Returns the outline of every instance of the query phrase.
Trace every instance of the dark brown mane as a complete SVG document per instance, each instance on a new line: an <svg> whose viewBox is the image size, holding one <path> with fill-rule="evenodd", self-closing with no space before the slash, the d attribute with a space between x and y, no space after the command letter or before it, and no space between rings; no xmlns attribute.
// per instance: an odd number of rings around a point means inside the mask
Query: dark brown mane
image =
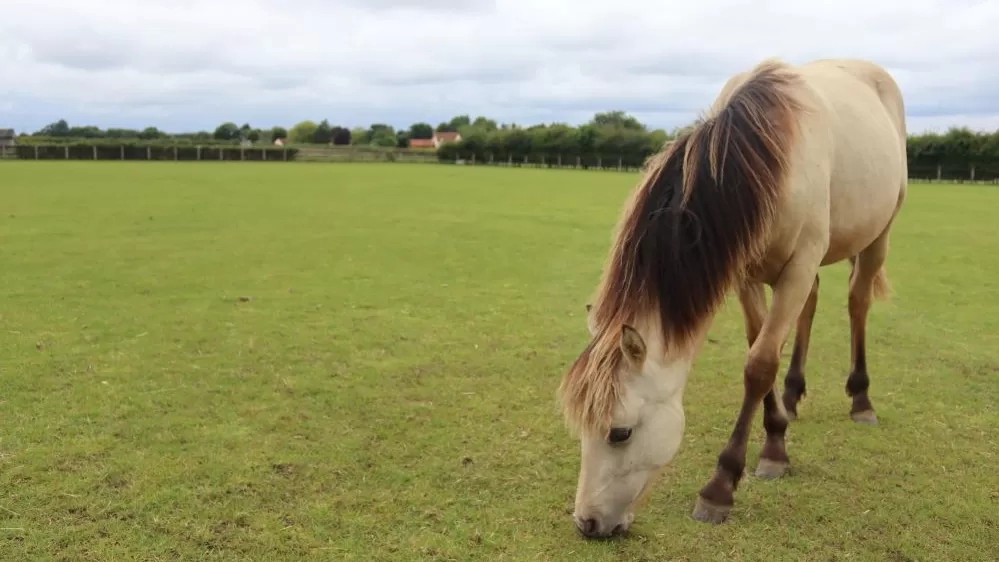
<svg viewBox="0 0 999 562"><path fill-rule="evenodd" d="M678 138L649 162L646 176L625 207L594 304L597 334L566 374L560 390L568 419L578 425L605 428L618 394L616 375L622 360L618 344L621 325L641 319L654 310L668 349L688 344L691 337L720 305L728 289L763 251L783 185L796 135L797 112L804 107L798 96L799 78L791 68L777 61L767 61L757 66L721 107Z"/></svg>

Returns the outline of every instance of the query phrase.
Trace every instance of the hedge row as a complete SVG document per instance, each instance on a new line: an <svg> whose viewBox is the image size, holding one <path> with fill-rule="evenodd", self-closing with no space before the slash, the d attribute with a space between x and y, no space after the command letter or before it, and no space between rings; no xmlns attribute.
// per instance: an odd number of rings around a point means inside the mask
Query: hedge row
<svg viewBox="0 0 999 562"><path fill-rule="evenodd" d="M666 138L658 131L589 125L578 127L556 125L468 132L461 141L442 145L437 151L438 160L445 162L461 160L483 163L501 163L555 166L577 166L585 168L640 168L649 156L662 148ZM956 128L944 134L910 135L907 148L910 177L915 178L959 180L973 179L995 181L999 176L999 131L992 133L977 133L966 129Z"/></svg>
<svg viewBox="0 0 999 562"><path fill-rule="evenodd" d="M125 137L67 137L34 135L30 136L17 136L17 143L21 145L72 145L127 146L165 146L169 147L176 146L216 146L239 147L239 140L222 140L210 138L177 136L153 138ZM263 143L269 147L270 143Z"/></svg>
<svg viewBox="0 0 999 562"><path fill-rule="evenodd" d="M298 148L250 148L215 146L198 146L127 143L110 144L76 143L60 145L19 145L15 147L18 158L28 160L148 160L209 161L293 161L298 153Z"/></svg>

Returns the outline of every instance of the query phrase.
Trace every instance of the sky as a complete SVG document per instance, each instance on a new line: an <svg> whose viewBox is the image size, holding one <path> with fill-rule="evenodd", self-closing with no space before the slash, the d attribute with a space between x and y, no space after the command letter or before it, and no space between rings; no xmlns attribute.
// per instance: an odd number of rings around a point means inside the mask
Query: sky
<svg viewBox="0 0 999 562"><path fill-rule="evenodd" d="M140 128L151 125L170 132L211 130L226 120L260 127L289 126L306 119L351 127L384 122L399 128L421 121L437 124L459 114L482 115L505 123L584 123L599 111L624 110L653 128L671 129L689 124L712 101L727 77L772 56L797 64L816 58L861 57L880 63L892 72L906 96L910 132L944 131L952 125L992 131L999 126L999 1L945 0L325 0L4 0L0 13L0 126L31 132L63 117L72 125Z"/></svg>

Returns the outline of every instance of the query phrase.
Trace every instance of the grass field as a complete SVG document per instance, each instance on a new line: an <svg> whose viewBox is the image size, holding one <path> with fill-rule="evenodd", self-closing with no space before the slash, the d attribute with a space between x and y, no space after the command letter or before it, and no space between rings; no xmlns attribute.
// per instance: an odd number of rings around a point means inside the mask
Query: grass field
<svg viewBox="0 0 999 562"><path fill-rule="evenodd" d="M8 162L0 165L0 554L2 560L655 560L988 560L999 553L999 289L998 189L980 186L914 185L894 238L888 269L896 295L871 311L868 355L879 428L854 425L843 389L849 360L845 266L825 268L807 372L809 394L787 438L794 472L782 481L745 480L729 523L710 527L689 518L696 492L709 477L738 410L745 343L737 302L728 300L692 377L686 399L688 429L680 454L625 539L591 543L578 538L570 519L578 465L578 446L564 428L553 396L560 377L588 337L582 310L598 276L620 204L637 177L632 174L401 165ZM752 470L763 436L758 420L748 458Z"/></svg>

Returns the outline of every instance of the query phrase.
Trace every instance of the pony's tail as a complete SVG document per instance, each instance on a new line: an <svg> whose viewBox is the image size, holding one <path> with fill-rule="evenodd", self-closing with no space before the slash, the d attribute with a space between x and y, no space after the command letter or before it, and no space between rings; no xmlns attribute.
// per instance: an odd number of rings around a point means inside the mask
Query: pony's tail
<svg viewBox="0 0 999 562"><path fill-rule="evenodd" d="M873 297L878 300L889 300L892 292L890 283L887 274L886 268L882 266L875 275L873 280L872 289Z"/></svg>
<svg viewBox="0 0 999 562"><path fill-rule="evenodd" d="M873 277L871 289L871 295L874 299L884 301L890 299L892 291L885 266L883 264ZM854 275L855 275L857 256L853 256L849 260L851 264L851 274L850 272L851 283Z"/></svg>

